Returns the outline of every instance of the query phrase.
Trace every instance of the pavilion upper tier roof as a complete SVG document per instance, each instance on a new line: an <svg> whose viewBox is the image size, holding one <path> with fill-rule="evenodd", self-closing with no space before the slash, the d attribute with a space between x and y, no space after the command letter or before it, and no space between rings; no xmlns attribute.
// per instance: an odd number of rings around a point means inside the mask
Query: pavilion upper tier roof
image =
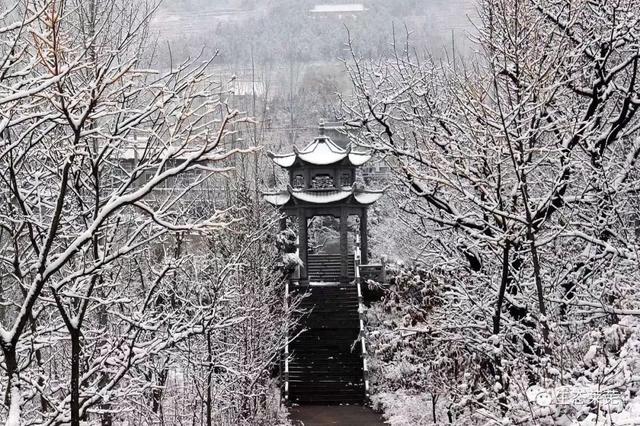
<svg viewBox="0 0 640 426"><path fill-rule="evenodd" d="M367 190L357 187L355 184L351 187L345 187L333 190L322 190L294 189L289 185L286 191L263 193L263 196L266 201L275 206L284 206L288 204L298 204L302 203L319 204L328 204L341 202L345 202L352 197L356 204L363 205L371 205L383 195L384 190Z"/></svg>
<svg viewBox="0 0 640 426"><path fill-rule="evenodd" d="M370 160L372 156L369 152L353 150L351 144L343 148L334 143L331 139L324 135L321 135L302 150L299 150L295 147L293 148L294 152L287 154L275 154L267 151L267 155L278 165L284 168L289 168L297 164L308 164L320 166L332 165L346 160L353 166L360 166Z"/></svg>

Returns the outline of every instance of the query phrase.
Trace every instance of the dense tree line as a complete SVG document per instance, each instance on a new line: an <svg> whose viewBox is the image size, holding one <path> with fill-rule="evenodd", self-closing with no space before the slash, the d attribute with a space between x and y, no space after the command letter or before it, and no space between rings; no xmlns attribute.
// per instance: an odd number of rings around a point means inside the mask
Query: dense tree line
<svg viewBox="0 0 640 426"><path fill-rule="evenodd" d="M2 3L0 31L0 337L3 398L0 416L7 424L158 423L238 424L274 421L280 401L273 394L272 372L285 336L287 315L282 302L281 274L277 270L278 256L265 233L277 218L257 205L256 171L250 147L235 143L247 117L228 107L225 95L210 72L210 60L197 59L173 64L163 73L149 68L148 24L155 10L154 3L104 0L32 0Z"/></svg>
<svg viewBox="0 0 640 426"><path fill-rule="evenodd" d="M350 70L356 97L345 100L344 111L362 131L356 141L386 156L397 184L394 197L405 225L412 228L419 248L418 269L401 273L386 303L396 317L391 323L378 323L395 346L382 348L392 366L402 361L422 372L415 383L394 385L428 389L447 409L439 415L460 421L480 409L477 418L537 423L543 418L582 420L599 408L549 410L527 405L526 389L536 385L600 383L622 393L635 392L631 377L638 367L616 359L631 330L632 317L638 314L638 222L639 92L640 26L635 1L483 0L477 45L479 56L476 61L442 63L416 53L408 44L397 42L393 58L370 62L354 52Z"/></svg>

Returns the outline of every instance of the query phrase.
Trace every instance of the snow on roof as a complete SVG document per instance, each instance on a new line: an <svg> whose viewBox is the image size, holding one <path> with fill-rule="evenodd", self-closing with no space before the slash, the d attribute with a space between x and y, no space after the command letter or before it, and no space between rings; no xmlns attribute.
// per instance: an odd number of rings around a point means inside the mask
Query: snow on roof
<svg viewBox="0 0 640 426"><path fill-rule="evenodd" d="M347 198L351 195L353 191L351 190L320 191L315 192L313 191L292 191L292 196L298 200L316 204L322 204L331 203L343 200Z"/></svg>
<svg viewBox="0 0 640 426"><path fill-rule="evenodd" d="M303 161L316 165L327 165L337 163L347 157L348 152L334 143L328 137L321 137L317 138L303 150L298 152L298 157Z"/></svg>
<svg viewBox="0 0 640 426"><path fill-rule="evenodd" d="M290 194L287 190L282 192L274 193L264 193L263 196L266 201L273 205L278 206L282 206L286 204L290 199Z"/></svg>
<svg viewBox="0 0 640 426"><path fill-rule="evenodd" d="M320 166L334 164L348 158L352 165L359 166L367 162L371 157L370 153L358 151L352 151L351 146L349 146L345 149L337 145L329 138L325 136L318 137L301 151L294 148L294 153L290 154L274 154L270 152L267 153L277 165L286 168L293 166L298 158L307 163Z"/></svg>
<svg viewBox="0 0 640 426"><path fill-rule="evenodd" d="M349 155L349 159L351 163L355 166L359 166L362 165L371 159L372 156L370 154L362 152L351 152Z"/></svg>
<svg viewBox="0 0 640 426"><path fill-rule="evenodd" d="M364 5L360 3L355 3L351 4L320 4L315 6L310 12L313 13L346 13L361 12L365 11Z"/></svg>
<svg viewBox="0 0 640 426"><path fill-rule="evenodd" d="M362 192L360 193L356 193L355 192L354 197L357 202L361 204L366 205L372 204L382 197L383 193L381 192Z"/></svg>
<svg viewBox="0 0 640 426"><path fill-rule="evenodd" d="M283 206L290 202L291 198L304 202L316 204L328 204L346 200L352 195L357 203L364 205L370 205L377 201L383 194L385 190L363 190L354 186L349 188L325 190L317 190L295 189L289 186L286 191L278 192L266 192L262 194L266 201L275 206Z"/></svg>
<svg viewBox="0 0 640 426"><path fill-rule="evenodd" d="M336 144L329 138L325 136L319 136L302 150L298 153L310 153L315 151L319 149L327 150L333 153L346 154L348 151L341 147Z"/></svg>
<svg viewBox="0 0 640 426"><path fill-rule="evenodd" d="M279 155L268 152L267 154L269 155L276 164L284 168L287 168L292 166L295 162L297 157L296 154Z"/></svg>

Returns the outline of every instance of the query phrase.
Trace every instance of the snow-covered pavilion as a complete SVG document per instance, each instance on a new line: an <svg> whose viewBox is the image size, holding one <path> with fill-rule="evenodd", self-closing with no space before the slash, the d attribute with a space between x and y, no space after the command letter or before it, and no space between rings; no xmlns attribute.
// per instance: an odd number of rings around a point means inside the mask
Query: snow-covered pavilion
<svg viewBox="0 0 640 426"><path fill-rule="evenodd" d="M325 277L339 276L339 282L348 283L354 278L350 273L350 265L353 261L353 255L348 252L348 230L347 223L349 216L358 216L360 225L361 264L368 264L367 208L374 203L383 195L383 191L365 189L363 185L356 183L356 169L371 159L371 153L349 144L343 148L332 141L325 133L324 125L320 124L320 135L301 151L294 147L293 152L285 154L268 153L274 163L288 171L289 182L285 190L263 193L264 199L271 204L281 209L290 217L297 216L299 233L299 255L302 262L299 279L301 285L313 281L327 281ZM322 263L324 273L309 277L308 237L307 232L308 220L315 216L332 216L340 219L340 264L336 265L322 259L317 260ZM331 266L340 267L333 275L329 270Z"/></svg>

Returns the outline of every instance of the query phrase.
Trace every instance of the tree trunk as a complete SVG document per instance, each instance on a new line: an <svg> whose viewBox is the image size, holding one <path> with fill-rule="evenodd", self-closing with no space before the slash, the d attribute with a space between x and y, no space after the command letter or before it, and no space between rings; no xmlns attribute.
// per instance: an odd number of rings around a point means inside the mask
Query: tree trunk
<svg viewBox="0 0 640 426"><path fill-rule="evenodd" d="M40 408L43 413L49 411L49 402L45 399L44 395L40 394ZM41 349L35 349L35 356L37 364L40 369L43 369L43 360L42 353ZM31 332L36 336L37 329L35 319L32 314L30 315L31 319ZM37 379L38 384L42 389L45 384L45 380L42 376Z"/></svg>
<svg viewBox="0 0 640 426"><path fill-rule="evenodd" d="M208 366L206 397L206 422L207 426L212 426L212 394L211 387L212 389L213 367L213 355L211 343L211 337L210 332L207 335Z"/></svg>
<svg viewBox="0 0 640 426"><path fill-rule="evenodd" d="M432 394L432 413L433 423L436 424L437 424L437 413L436 406L438 398L438 396L434 394Z"/></svg>
<svg viewBox="0 0 640 426"><path fill-rule="evenodd" d="M511 242L507 238L503 252L503 257L501 279L497 302L493 319L493 334L496 335L500 333L501 316L501 312L504 301L506 289L512 278L510 270L510 254ZM504 415L508 408L508 401L506 397L508 389L508 380L505 379L504 371L502 365L502 357L499 355L495 355L493 360L494 370L498 376L498 380L502 387L502 391L498 399L498 402Z"/></svg>
<svg viewBox="0 0 640 426"><path fill-rule="evenodd" d="M165 367L163 367L159 374L157 384L152 391L152 411L154 414L158 414L163 418L162 409L162 400L164 387L166 383L168 376L168 369L165 363Z"/></svg>
<svg viewBox="0 0 640 426"><path fill-rule="evenodd" d="M81 347L79 330L75 329L70 330L71 344L71 367L70 400L71 422L71 426L79 426L80 422L80 357Z"/></svg>
<svg viewBox="0 0 640 426"><path fill-rule="evenodd" d="M542 331L544 350L545 353L550 353L548 320L546 316L546 307L544 299L544 292L539 261L536 244L536 240L531 228L528 236L530 243L530 247L534 272L534 279L538 298L539 310L541 317L540 322L542 327Z"/></svg>
<svg viewBox="0 0 640 426"><path fill-rule="evenodd" d="M500 289L499 287L497 302L493 320L493 335L498 334L500 330L501 312L504 301L507 285L510 281L509 259L511 244L508 238L505 242L505 246L503 250L503 257Z"/></svg>
<svg viewBox="0 0 640 426"><path fill-rule="evenodd" d="M5 396L5 404L7 407L11 407L12 398L15 388L20 389L18 366L15 346L12 344L2 346L3 353L5 358L7 377L7 386Z"/></svg>

